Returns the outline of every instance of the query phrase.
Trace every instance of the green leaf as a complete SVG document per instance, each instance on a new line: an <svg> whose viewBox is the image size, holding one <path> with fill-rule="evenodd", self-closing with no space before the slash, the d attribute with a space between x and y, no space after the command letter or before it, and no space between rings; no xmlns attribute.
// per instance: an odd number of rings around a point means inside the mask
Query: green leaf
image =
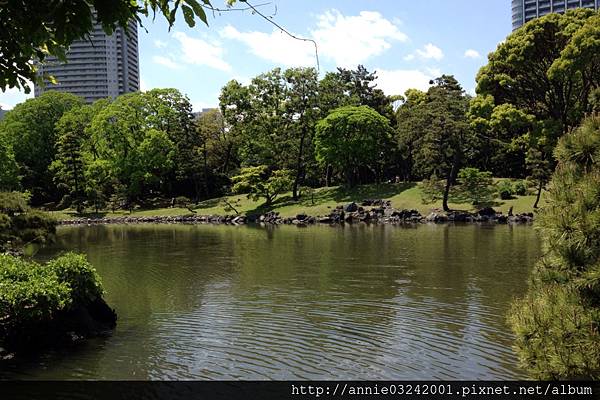
<svg viewBox="0 0 600 400"><path fill-rule="evenodd" d="M208 25L207 18L206 14L203 8L197 1L198 0L186 0L186 3L193 9L195 14L207 25ZM210 6L209 2L204 1L204 3Z"/></svg>
<svg viewBox="0 0 600 400"><path fill-rule="evenodd" d="M192 9L188 6L187 5L183 5L181 6L183 13L186 22L189 27L193 27L195 26L194 13Z"/></svg>

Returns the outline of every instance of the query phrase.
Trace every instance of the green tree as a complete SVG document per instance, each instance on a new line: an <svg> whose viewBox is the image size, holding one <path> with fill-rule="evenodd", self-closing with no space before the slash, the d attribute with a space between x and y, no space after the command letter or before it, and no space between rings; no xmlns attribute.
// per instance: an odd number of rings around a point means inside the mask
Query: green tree
<svg viewBox="0 0 600 400"><path fill-rule="evenodd" d="M0 123L0 136L4 136L12 147L14 151L15 160L18 164L22 187L29 191L33 194L32 203L37 204L57 200L57 191L53 181L53 175L49 168L56 155L56 146L57 134L55 126L63 115L74 107L82 106L83 100L75 95L53 91L48 91L38 97L26 100L7 113Z"/></svg>
<svg viewBox="0 0 600 400"><path fill-rule="evenodd" d="M32 58L42 61L50 54L64 60L66 50L73 41L85 37L93 31L94 14L106 33L111 34L117 26L127 27L130 21L142 24L141 16L162 14L171 28L174 24L177 13L181 11L186 22L190 27L194 27L196 17L207 24L207 19L205 9L212 10L210 0L185 0L179 1L157 0L78 0L66 2L26 1L5 1L0 8L0 19L5 27L11 27L0 32L0 47L2 54L0 65L0 89L4 90L8 87L23 87L27 94L30 90L27 81L36 81L36 64L31 62ZM231 4L235 1L229 0L227 4Z"/></svg>
<svg viewBox="0 0 600 400"><path fill-rule="evenodd" d="M417 150L417 144L419 140L421 127L425 125L426 114L419 111L427 101L427 93L416 89L409 89L405 92L404 101L396 111L396 121L395 140L397 148L396 154L398 172L406 182L415 179L414 156Z"/></svg>
<svg viewBox="0 0 600 400"><path fill-rule="evenodd" d="M561 138L556 149L557 167L549 186L547 204L541 212L537 221L543 236L545 254L533 270L529 291L525 297L514 304L509 319L516 336L517 349L521 362L536 379L600 379L600 244L598 240L600 233L600 118L594 117L585 121L580 129Z"/></svg>
<svg viewBox="0 0 600 400"><path fill-rule="evenodd" d="M471 126L477 134L474 159L477 167L491 171L494 176L503 177L522 178L526 176L526 165L525 154L531 146L533 137L531 133L536 127L535 117L517 108L513 104L507 103L496 106L492 95L476 96L471 101L468 115Z"/></svg>
<svg viewBox="0 0 600 400"><path fill-rule="evenodd" d="M442 197L443 209L449 212L448 201L451 188L455 183L459 171L472 157L475 140L475 135L468 122L467 117L469 98L453 76L444 75L432 82L433 86L428 90L425 97L417 95L418 102L405 109L399 116L407 121L399 122L398 133L404 143L412 140L411 151L411 156L414 163L413 168L417 175L427 179L433 176L445 179L446 183Z"/></svg>
<svg viewBox="0 0 600 400"><path fill-rule="evenodd" d="M65 190L66 197L62 203L66 206L74 203L81 212L85 198L85 166L86 160L84 156L85 148L89 139L88 128L96 114L109 104L109 99L98 101L91 105L84 105L72 108L61 117L55 126L57 136L56 145L56 156L49 169L54 175L54 182Z"/></svg>
<svg viewBox="0 0 600 400"><path fill-rule="evenodd" d="M207 195L213 196L222 194L223 187L229 183L228 174L235 168L239 166L239 162L237 151L239 144L239 138L231 129L227 129L223 115L218 108L201 113L196 121L198 132L201 138L202 147L200 153L201 157L203 174L205 177Z"/></svg>
<svg viewBox="0 0 600 400"><path fill-rule="evenodd" d="M493 181L491 172L485 171L481 171L477 168L467 167L460 170L458 174L458 197L464 200L470 201L474 205L478 206L490 204L494 199Z"/></svg>
<svg viewBox="0 0 600 400"><path fill-rule="evenodd" d="M295 176L292 188L292 194L294 199L298 199L299 195L299 188L303 183L303 179L306 173L306 159L314 159L313 148L313 139L312 135L316 123L319 118L320 112L318 105L318 76L317 71L313 68L295 68L284 71L284 77L288 85L287 98L286 105L288 118L291 118L293 122L293 130L295 134L297 146L295 166Z"/></svg>
<svg viewBox="0 0 600 400"><path fill-rule="evenodd" d="M318 81L317 72L312 68L295 68L284 71L278 68L259 75L246 87L233 80L224 87L220 99L220 106L223 117L229 128L229 137L238 139L236 143L240 164L244 166L267 165L271 170L288 169L296 172L292 189L294 198L298 198L298 188L303 182L306 172L306 165L314 162L312 138L314 126L320 115L318 99Z"/></svg>
<svg viewBox="0 0 600 400"><path fill-rule="evenodd" d="M292 185L291 171L287 170L281 170L269 171L268 166L262 166L242 168L239 175L232 177L233 186L231 190L235 193L247 193L247 197L257 202L260 198L265 198L265 206L271 205L277 196L289 190Z"/></svg>
<svg viewBox="0 0 600 400"><path fill-rule="evenodd" d="M107 164L110 172L102 175L111 181L115 179L127 188L129 202L141 199L151 192L171 193L171 183L177 179L182 182L191 182L195 179L194 172L202 166L196 165L199 140L188 100L174 89L157 89L143 93L133 93L120 96L112 103L97 114L90 125L90 141L89 156L91 161L104 160L108 163L101 164L103 169ZM108 197L113 193L106 193L104 197Z"/></svg>
<svg viewBox="0 0 600 400"><path fill-rule="evenodd" d="M4 135L0 131L0 190L13 190L18 188L20 180L18 174L18 167L16 163L12 146Z"/></svg>
<svg viewBox="0 0 600 400"><path fill-rule="evenodd" d="M535 165L534 173L538 178L539 186L538 197L554 166L552 153L559 137L580 124L582 118L593 110L593 95L600 85L600 71L597 67L598 44L600 40L600 15L588 9L569 10L564 14L555 13L533 20L514 32L490 55L488 64L481 69L477 76L477 91L480 96L492 95L495 106L508 104L528 116L532 116L538 126L533 127L525 152L531 149L535 157L529 157L529 165ZM547 168L542 174L541 167Z"/></svg>
<svg viewBox="0 0 600 400"><path fill-rule="evenodd" d="M359 167L364 166L372 166L381 160L381 154L384 147L391 136L391 128L387 119L376 111L367 106L346 106L334 110L326 117L317 123L315 137L316 160L323 166L332 165L345 173L348 185L353 186L357 183Z"/></svg>

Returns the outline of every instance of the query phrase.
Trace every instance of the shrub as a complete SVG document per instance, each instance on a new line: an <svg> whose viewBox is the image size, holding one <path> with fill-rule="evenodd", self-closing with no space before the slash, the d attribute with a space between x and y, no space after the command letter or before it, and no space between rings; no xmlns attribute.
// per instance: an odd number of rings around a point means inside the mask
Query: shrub
<svg viewBox="0 0 600 400"><path fill-rule="evenodd" d="M421 187L421 196L423 204L430 204L442 199L445 186L445 181L438 179L435 174L428 179L423 180Z"/></svg>
<svg viewBox="0 0 600 400"><path fill-rule="evenodd" d="M577 378L600 379L600 166L600 117L587 119L576 131L561 138L555 152L558 163L548 191L547 204L536 219L542 235L546 252L534 269L529 290L525 297L515 303L508 318L516 335L517 352L522 363L536 379L573 379Z"/></svg>
<svg viewBox="0 0 600 400"><path fill-rule="evenodd" d="M513 187L510 182L506 180L502 180L497 184L497 188L499 195L499 197L503 200L507 200L512 198L514 193L513 188Z"/></svg>
<svg viewBox="0 0 600 400"><path fill-rule="evenodd" d="M528 190L526 184L521 180L518 181L513 184L513 193L519 196L524 196L528 194Z"/></svg>
<svg viewBox="0 0 600 400"><path fill-rule="evenodd" d="M94 269L86 260L85 256L69 253L55 259L45 265L8 255L0 255L0 346L8 336L16 337L33 334L31 331L55 318L59 312L67 311L72 307L90 304L103 294L103 290L99 278Z"/></svg>
<svg viewBox="0 0 600 400"><path fill-rule="evenodd" d="M50 320L54 314L71 304L72 300L70 296L71 291L67 282L60 282L58 277L52 269L44 268L36 263L23 260L19 258L7 255L0 255L0 335L0 340L11 331L23 327L31 326L33 324Z"/></svg>
<svg viewBox="0 0 600 400"><path fill-rule="evenodd" d="M188 198L184 196L179 196L175 198L175 205L181 207L185 207L192 202L191 201L189 198Z"/></svg>
<svg viewBox="0 0 600 400"><path fill-rule="evenodd" d="M7 250L13 247L18 247L28 242L36 242L43 243L47 241L55 232L57 221L48 214L40 211L30 209L27 204L29 197L28 193L10 192L0 192L0 251Z"/></svg>
<svg viewBox="0 0 600 400"><path fill-rule="evenodd" d="M490 204L493 200L493 181L491 172L485 171L481 171L477 168L469 168L471 167L461 169L458 174L459 187L456 188L457 198L463 201L468 201L476 205Z"/></svg>
<svg viewBox="0 0 600 400"><path fill-rule="evenodd" d="M61 283L67 283L71 290L71 296L74 301L80 304L91 302L102 296L103 292L99 277L94 267L88 261L84 255L72 253L68 253L48 262L47 267L53 270Z"/></svg>

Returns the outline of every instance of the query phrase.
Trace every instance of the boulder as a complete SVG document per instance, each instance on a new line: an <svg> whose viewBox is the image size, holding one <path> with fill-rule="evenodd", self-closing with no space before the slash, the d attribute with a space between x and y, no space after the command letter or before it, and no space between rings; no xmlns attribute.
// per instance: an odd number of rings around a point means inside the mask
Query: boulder
<svg viewBox="0 0 600 400"><path fill-rule="evenodd" d="M358 211L358 205L354 202L353 202L344 206L344 211L347 212L354 212Z"/></svg>
<svg viewBox="0 0 600 400"><path fill-rule="evenodd" d="M477 213L478 215L483 216L488 216L486 217L494 216L496 215L496 211L492 208L490 207L486 207L482 209L480 209Z"/></svg>

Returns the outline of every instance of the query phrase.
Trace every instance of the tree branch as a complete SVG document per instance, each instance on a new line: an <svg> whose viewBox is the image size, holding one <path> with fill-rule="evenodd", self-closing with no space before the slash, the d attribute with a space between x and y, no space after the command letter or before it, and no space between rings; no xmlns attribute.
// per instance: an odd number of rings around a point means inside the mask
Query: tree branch
<svg viewBox="0 0 600 400"><path fill-rule="evenodd" d="M262 13L256 8L258 6L254 6L247 0L240 0L240 2L246 3L252 11L273 25L292 38L301 41L310 42L314 45L315 49L315 54L317 66L317 71L320 72L320 65L318 51L318 46L316 41L312 39L305 38L299 37L291 33L272 19L272 17L268 17Z"/></svg>

